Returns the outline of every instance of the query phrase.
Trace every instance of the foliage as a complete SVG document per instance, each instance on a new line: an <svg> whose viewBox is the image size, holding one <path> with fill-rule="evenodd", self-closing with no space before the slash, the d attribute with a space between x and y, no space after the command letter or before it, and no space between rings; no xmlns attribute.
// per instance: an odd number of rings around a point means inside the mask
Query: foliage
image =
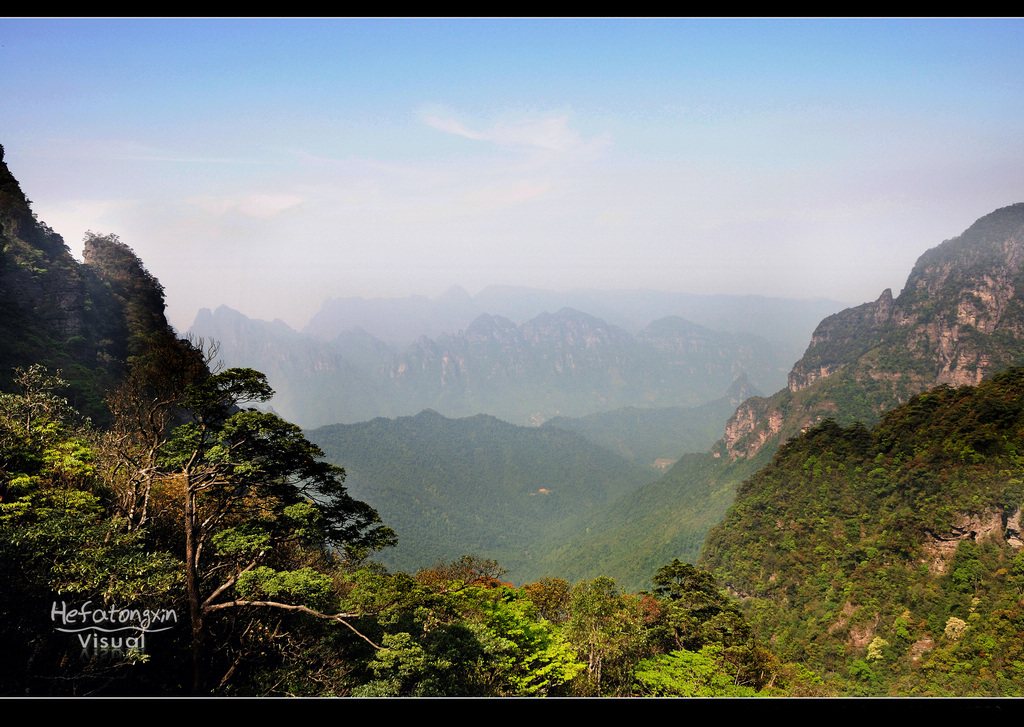
<svg viewBox="0 0 1024 727"><path fill-rule="evenodd" d="M618 583L627 589L640 590L650 587L652 576L661 565L675 558L689 562L696 561L708 532L722 517L732 503L740 483L770 461L772 452L766 447L753 458L734 460L709 453L685 455L661 478L607 505L589 517L576 519L552 541L552 549L539 560L544 573L553 573L570 580L592 579L600 574L614 574Z"/></svg>
<svg viewBox="0 0 1024 727"><path fill-rule="evenodd" d="M320 450L306 440L299 429L271 414L238 408L240 403L268 398L271 392L262 374L247 369L210 373L200 346L164 338L135 360L123 387L110 396L113 425L106 433L94 433L56 392L64 383L37 366L17 374L23 393L0 395L0 552L4 577L11 587L2 597L5 612L19 614L4 627L3 640L14 653L36 661L47 679L66 679L78 690L105 672L90 666L64 669L53 628L45 622L53 596L98 603L184 607L191 619L192 692L209 689L208 669L225 670L221 685L262 661L268 666L304 642L302 616L327 619L351 626L339 609L331 545L353 564L394 539L371 508L347 495L341 469L322 461ZM35 657L17 640L27 630L54 634L35 641ZM281 610L279 618L240 614L263 608ZM253 640L252 635L266 630L285 639ZM132 660L115 662L116 672Z"/></svg>
<svg viewBox="0 0 1024 727"><path fill-rule="evenodd" d="M742 485L730 514L710 533L701 562L733 589L749 597L742 605L756 632L772 638L779 657L820 670L826 679L850 694L1016 694L1020 597L1016 550L999 529L983 538L978 523L1004 522L1019 509L1024 424L1024 369L1011 369L973 387L938 387L885 414L875 428L826 421L783 446L771 465ZM959 543L955 551L942 549L942 542Z"/></svg>
<svg viewBox="0 0 1024 727"><path fill-rule="evenodd" d="M524 582L548 574L537 567L537 559L557 545L568 524L657 478L654 469L632 463L572 433L552 428L520 427L483 415L462 419L449 419L429 410L415 416L373 420L359 424L326 426L309 432L307 437L323 449L330 461L344 466L348 475L347 484L354 496L377 508L389 525L402 534L401 545L379 554L375 559L389 568L414 572L440 560L450 561L467 552L501 562L514 582Z"/></svg>
<svg viewBox="0 0 1024 727"><path fill-rule="evenodd" d="M583 581L573 587L570 598L570 614L564 626L566 638L572 643L587 666L585 678L577 688L588 696L627 695L632 686L631 680L632 666L648 645L641 602L637 597L622 593L612 578L600 577L589 582Z"/></svg>
<svg viewBox="0 0 1024 727"><path fill-rule="evenodd" d="M305 561L326 545L336 546L352 561L394 541L393 531L380 525L376 511L348 495L343 484L344 470L322 461L322 451L303 437L299 428L270 413L240 407L245 403L266 401L273 395L264 375L248 368L212 373L205 367L213 353L203 351L201 342L178 341L140 357L122 388L111 397L115 437L111 448L120 499L129 528L140 527L149 519L149 503L161 490L175 492L172 511L182 519L179 533L167 522L162 529L183 546L184 570L192 636L193 691L202 688L207 621L223 609L258 607L313 613L332 604L330 578L307 567Z"/></svg>
<svg viewBox="0 0 1024 727"><path fill-rule="evenodd" d="M723 657L723 648L719 645L707 645L696 651L679 650L640 662L636 672L637 681L644 693L653 696L702 697L746 697L757 696L758 692L752 687L738 685L735 679L729 672L728 665Z"/></svg>
<svg viewBox="0 0 1024 727"><path fill-rule="evenodd" d="M361 629L372 635L379 632L383 649L373 654L366 667L373 677L352 692L362 696L537 696L547 694L571 682L584 667L576 658L574 651L555 624L538 617L535 606L518 590L486 580L482 585L477 579L438 578L435 573L459 571L468 563L481 563L480 559L466 557L452 564L440 564L425 577L410 578L404 574L374 574L364 571L354 574L347 602L351 608L376 615L360 622Z"/></svg>
<svg viewBox="0 0 1024 727"><path fill-rule="evenodd" d="M555 623L562 623L567 619L570 600L570 594L571 586L567 580L560 578L544 578L537 582L525 584L522 588L523 593L535 606L540 617Z"/></svg>
<svg viewBox="0 0 1024 727"><path fill-rule="evenodd" d="M0 594L0 611L8 615L0 628L0 644L9 658L0 674L0 691L34 689L42 693L60 693L59 684L68 679L80 689L91 689L115 673L130 682L131 676L122 673L128 662L105 665L68 658L71 642L53 630L48 617L55 598L69 602L126 603L157 605L176 594L183 581L180 561L165 551L148 549L143 532L124 532L121 521L111 517L104 503L104 490L93 463L92 434L65 400L54 394L65 382L37 366L15 373L23 393L0 396L0 576L6 586ZM34 665L30 672L17 669L19 657Z"/></svg>

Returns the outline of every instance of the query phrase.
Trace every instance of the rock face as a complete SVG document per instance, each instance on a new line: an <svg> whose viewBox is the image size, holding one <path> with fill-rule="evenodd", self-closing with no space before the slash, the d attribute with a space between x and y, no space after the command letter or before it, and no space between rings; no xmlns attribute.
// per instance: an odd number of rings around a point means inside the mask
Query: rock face
<svg viewBox="0 0 1024 727"><path fill-rule="evenodd" d="M930 571L936 575L945 574L961 541L970 540L979 542L994 537L1004 541L1016 549L1024 546L1020 536L1020 522L1021 510L1017 508L1011 512L1005 512L999 509L989 510L979 514L959 513L954 517L951 531L946 533L931 533L922 546L925 556L922 561L928 565Z"/></svg>
<svg viewBox="0 0 1024 727"><path fill-rule="evenodd" d="M762 446L778 434L785 418L781 410L770 406L771 400L756 396L740 404L732 418L728 421L723 439L726 448L735 457L738 452L747 457L753 456Z"/></svg>
<svg viewBox="0 0 1024 727"><path fill-rule="evenodd" d="M885 290L876 301L845 310L824 319L815 331L806 352L789 373L787 389L765 400L744 403L729 423L724 443L731 458L750 457L765 445L792 436L829 416L845 424L858 419L870 423L883 411L908 400L913 395L938 384L975 385L988 373L1024 362L1024 204L1016 204L984 216L957 238L947 241L919 257L900 295L894 299L890 290Z"/></svg>
<svg viewBox="0 0 1024 727"><path fill-rule="evenodd" d="M792 393L806 388L836 372L861 352L865 345L869 345L892 321L894 304L890 288L886 289L877 301L845 310L824 320L815 331L804 357L795 364L788 377L788 388Z"/></svg>

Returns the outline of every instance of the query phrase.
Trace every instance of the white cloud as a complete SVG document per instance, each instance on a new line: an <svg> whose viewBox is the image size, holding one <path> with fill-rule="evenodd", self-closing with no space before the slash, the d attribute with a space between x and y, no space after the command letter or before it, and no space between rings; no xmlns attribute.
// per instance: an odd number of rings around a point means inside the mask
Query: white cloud
<svg viewBox="0 0 1024 727"><path fill-rule="evenodd" d="M570 128L568 116L563 116L534 119L522 119L508 122L500 121L480 131L469 128L466 124L453 118L446 118L436 114L423 114L423 120L430 126L444 132L475 140L495 143L502 146L536 148L560 152L587 150L609 145L609 139L607 135L598 136L588 142L582 139L578 132Z"/></svg>

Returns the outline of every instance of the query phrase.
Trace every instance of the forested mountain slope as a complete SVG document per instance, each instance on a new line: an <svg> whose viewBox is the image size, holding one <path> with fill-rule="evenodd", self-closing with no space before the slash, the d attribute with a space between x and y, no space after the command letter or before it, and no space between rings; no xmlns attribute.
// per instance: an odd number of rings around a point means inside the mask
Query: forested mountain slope
<svg viewBox="0 0 1024 727"><path fill-rule="evenodd" d="M36 218L23 191L3 160L3 149L0 145L0 311L0 391L14 391L13 368L41 364L53 371L62 369L71 402L84 413L102 421L107 417L102 394L123 375L126 360L144 349L146 338L155 333L170 333L164 313L163 289L129 248L112 235L86 234L83 265L74 259L62 237Z"/></svg>
<svg viewBox="0 0 1024 727"><path fill-rule="evenodd" d="M1024 360L1024 206L1020 203L985 216L959 236L921 255L898 299L886 290L877 301L843 311L825 319L818 327L805 354L790 372L788 387L768 398L754 397L741 404L727 424L725 435L707 454L684 457L662 478L608 507L584 529L569 535L559 551L560 561L575 563L574 572L582 576L604 571L631 585L643 583L647 576L636 560L614 554L614 543L629 543L633 551L649 554L652 560L682 559L694 563L708 529L722 518L740 483L768 463L781 442L830 417L842 424L876 422L882 412L939 383L976 383L986 374ZM623 513L646 513L643 517L623 518Z"/></svg>
<svg viewBox="0 0 1024 727"><path fill-rule="evenodd" d="M638 463L661 466L663 462L671 465L683 454L702 452L714 444L720 436L725 423L734 412L737 405L758 392L750 384L745 375L741 375L726 392L725 396L697 407L642 408L631 407L574 418L557 416L542 425L576 432L590 440Z"/></svg>
<svg viewBox="0 0 1024 727"><path fill-rule="evenodd" d="M452 420L428 409L415 416L392 419L380 418L354 425L333 425L306 432L309 439L320 446L332 462L345 464L349 492L376 508L384 520L398 533L399 544L377 556L388 567L410 572L467 554L497 560L508 571L510 580L521 582L536 577L536 562L543 557L547 541L558 536L568 523L657 478L654 468L635 464L571 432L554 429L516 426L485 415Z"/></svg>
<svg viewBox="0 0 1024 727"><path fill-rule="evenodd" d="M863 694L1024 695L1024 609L1024 570L1020 518L1024 492L1024 369L1012 368L976 386L938 387L883 415L881 422L871 430L858 422L844 428L829 419L783 446L772 463L743 485L725 519L709 533L701 562L745 602L746 610L783 659L799 661L844 683L844 691Z"/></svg>

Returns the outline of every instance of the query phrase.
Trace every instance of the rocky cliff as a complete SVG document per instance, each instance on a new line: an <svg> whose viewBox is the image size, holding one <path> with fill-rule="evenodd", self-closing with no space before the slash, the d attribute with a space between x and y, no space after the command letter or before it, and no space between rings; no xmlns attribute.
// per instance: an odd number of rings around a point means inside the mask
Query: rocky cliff
<svg viewBox="0 0 1024 727"><path fill-rule="evenodd" d="M880 413L937 384L961 385L976 384L987 374L1024 361L1024 204L1016 204L984 216L957 238L947 241L921 255L897 299L886 289L876 301L836 313L820 322L805 353L789 374L787 388L768 399L745 401L728 425L723 447L733 458L750 456L766 445L794 435L829 416L841 422L876 421Z"/></svg>

